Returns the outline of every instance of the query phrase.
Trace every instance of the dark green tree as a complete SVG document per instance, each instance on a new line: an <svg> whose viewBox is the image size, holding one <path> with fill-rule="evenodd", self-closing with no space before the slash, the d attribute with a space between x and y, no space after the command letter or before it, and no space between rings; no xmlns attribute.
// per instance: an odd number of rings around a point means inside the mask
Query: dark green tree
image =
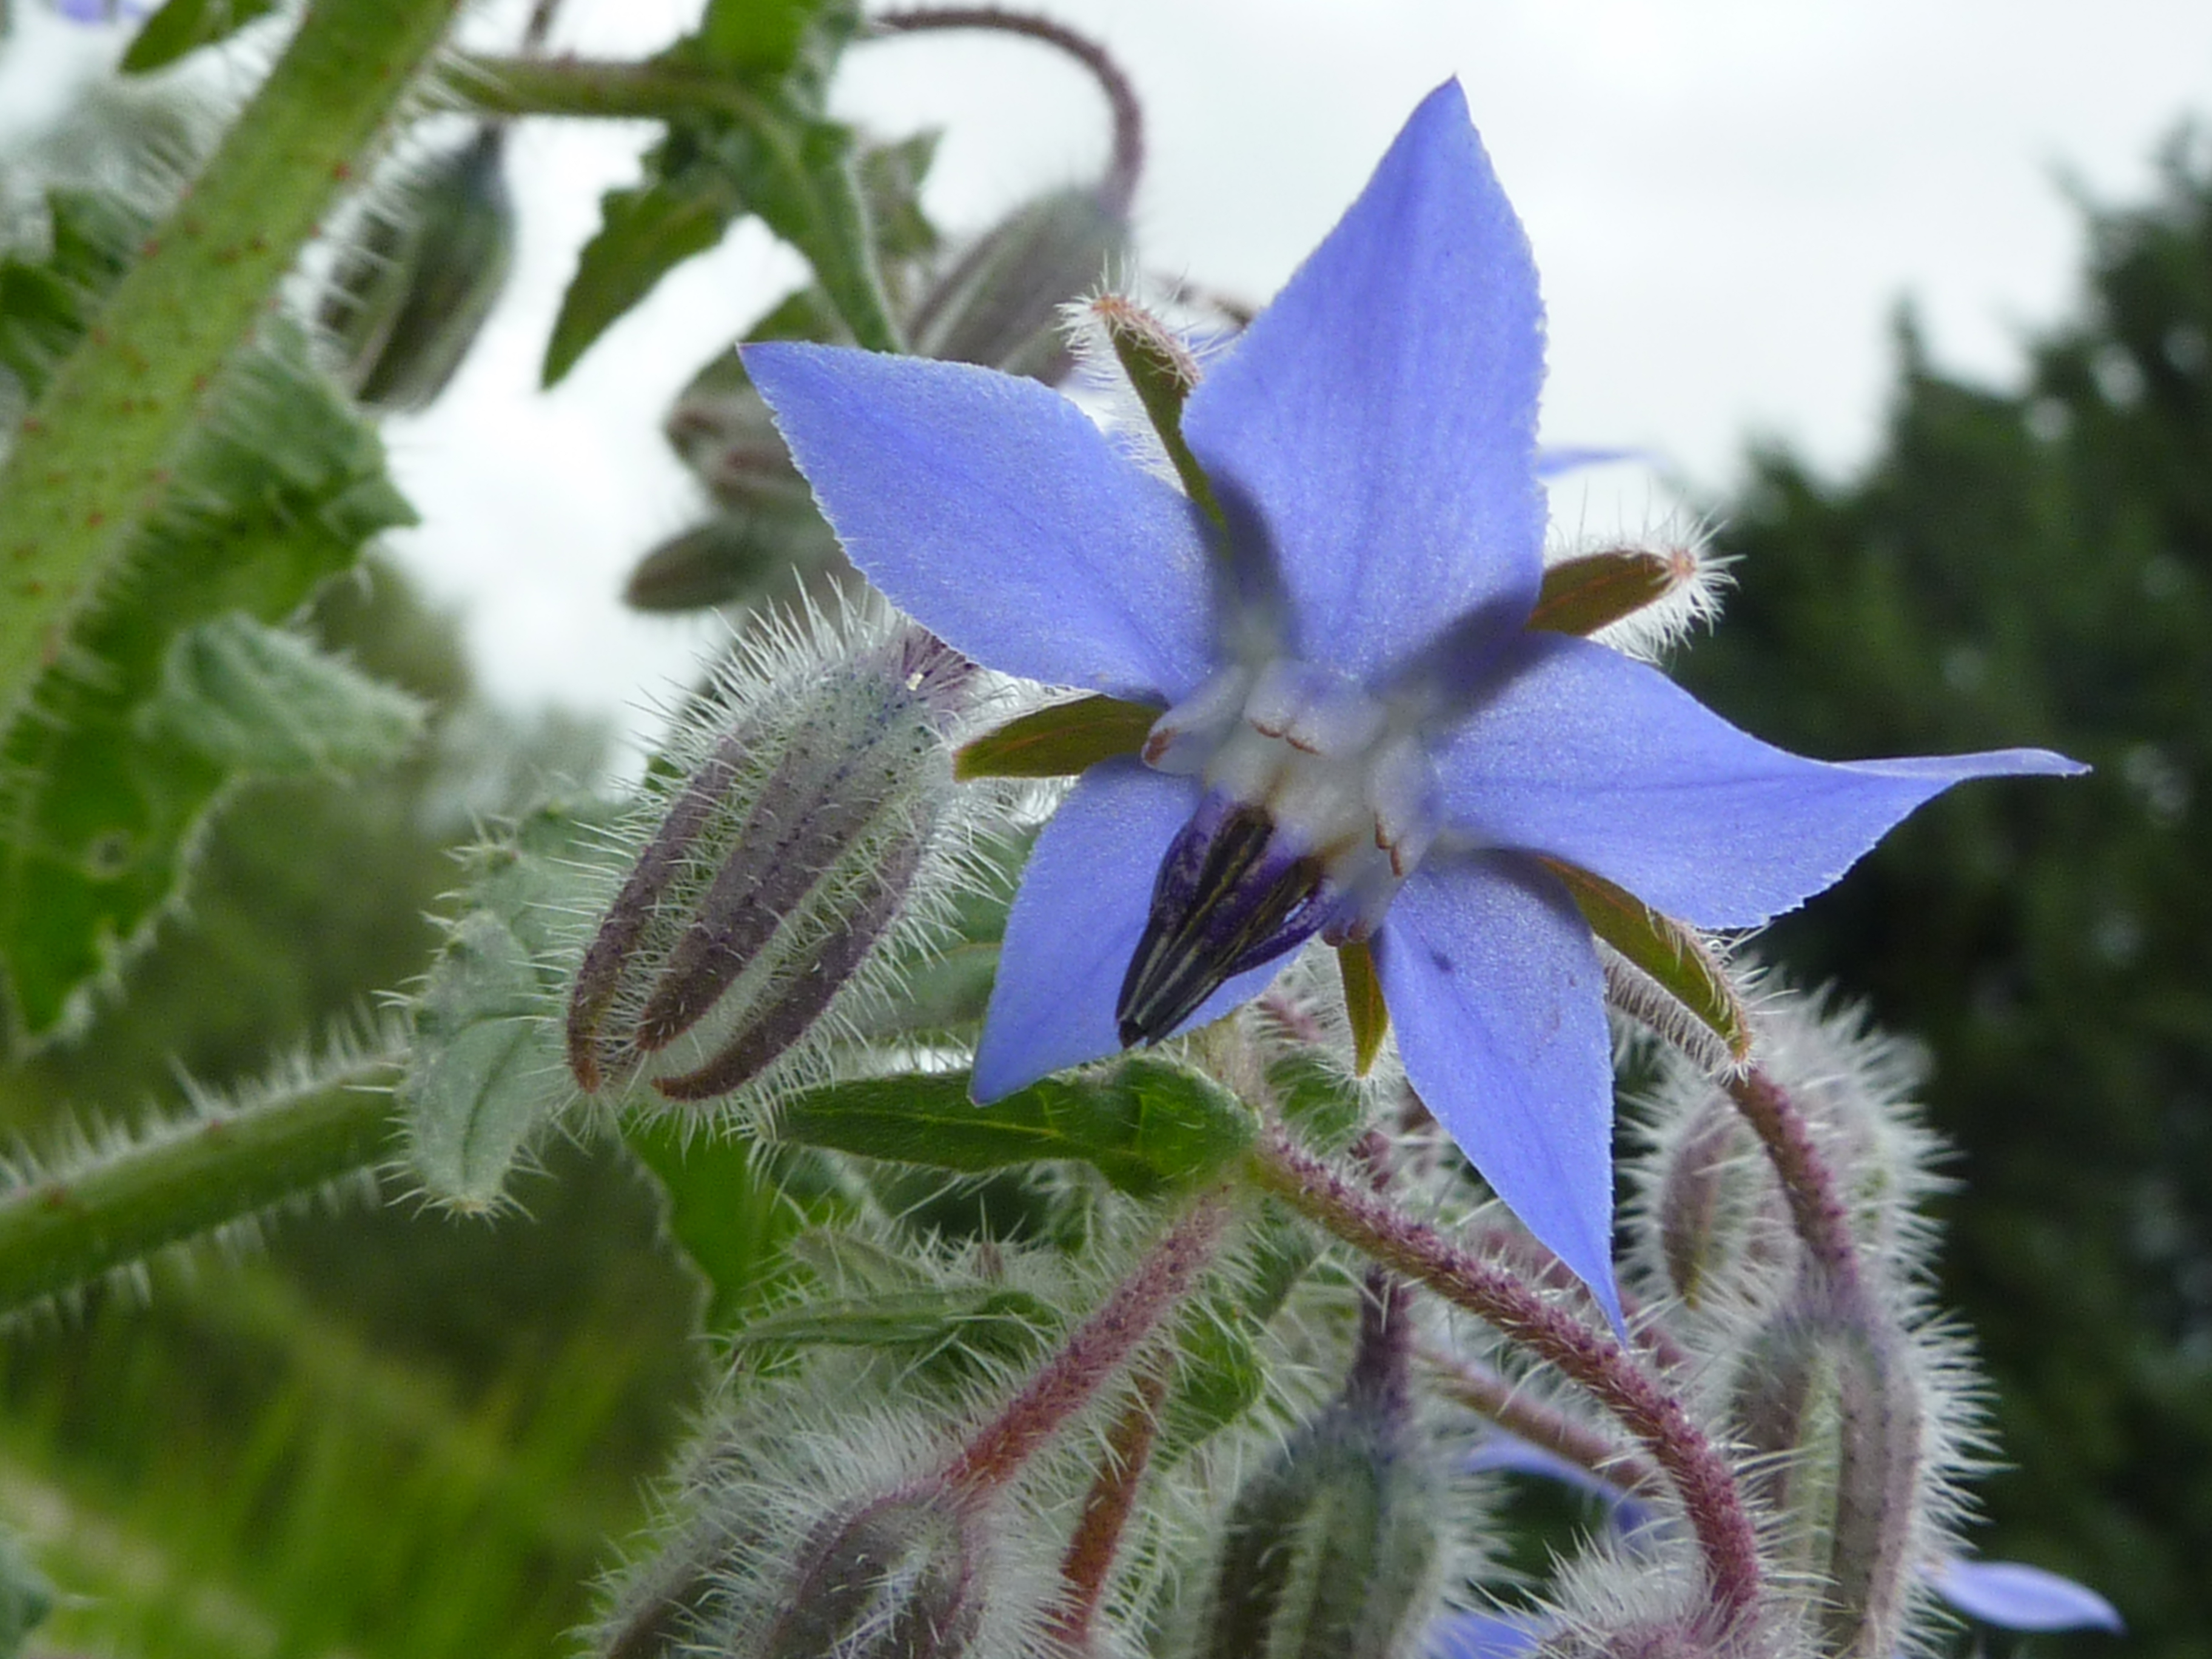
<svg viewBox="0 0 2212 1659"><path fill-rule="evenodd" d="M1892 837L1836 892L1775 927L1761 947L1800 975L1870 997L1881 1021L1933 1047L1932 1116L1959 1148L1943 1294L1970 1319L1988 1362L2004 1471L1983 1486L1985 1551L2069 1572L2110 1595L2130 1621L2130 1651L2177 1659L2212 1648L2212 817L2200 797L2212 748L2212 146L2187 136L2168 147L2156 199L2130 210L2090 208L2087 283L2074 317L2032 343L2024 385L1999 392L1964 383L1932 367L1908 316L1887 436L1860 477L1832 483L1780 449L1762 452L1724 519L1718 551L1740 559L1726 627L1683 659L1683 678L1735 719L1783 745L1832 757L2045 744L2094 764L2094 776L2063 788L1995 784L1942 800Z"/></svg>

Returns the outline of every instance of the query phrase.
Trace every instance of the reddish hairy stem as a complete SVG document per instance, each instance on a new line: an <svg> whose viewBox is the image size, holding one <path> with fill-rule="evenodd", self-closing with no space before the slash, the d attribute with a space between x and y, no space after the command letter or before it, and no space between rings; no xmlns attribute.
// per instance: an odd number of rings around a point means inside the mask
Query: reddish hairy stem
<svg viewBox="0 0 2212 1659"><path fill-rule="evenodd" d="M1061 1563L1062 1599L1048 1621L1049 1632L1070 1655L1088 1652L1091 1627L1157 1438L1160 1411L1167 1389L1171 1366L1164 1358L1142 1369L1134 1378L1130 1400L1108 1434L1101 1468L1085 1498L1081 1514Z"/></svg>
<svg viewBox="0 0 2212 1659"><path fill-rule="evenodd" d="M1048 19L989 6L969 7L924 7L880 14L870 21L875 33L884 34L948 29L984 29L1018 34L1050 45L1079 61L1097 81L1111 107L1114 135L1112 159L1101 191L1113 212L1127 211L1144 166L1145 147L1141 106L1130 80L1103 47L1093 40Z"/></svg>
<svg viewBox="0 0 2212 1659"><path fill-rule="evenodd" d="M1534 1287L1449 1242L1430 1226L1395 1209L1294 1146L1279 1126L1268 1126L1254 1152L1250 1165L1260 1183L1342 1240L1484 1320L1586 1389L1640 1442L1680 1494L1703 1554L1715 1607L1730 1620L1749 1615L1759 1595L1760 1577L1755 1534L1728 1465L1679 1402L1610 1338L1548 1304Z"/></svg>
<svg viewBox="0 0 2212 1659"><path fill-rule="evenodd" d="M1794 1098L1763 1070L1754 1067L1722 1079L1723 1087L1761 1140L1783 1188L1796 1230L1807 1251L1838 1293L1856 1297L1863 1284L1854 1231L1834 1174L1820 1150L1811 1125Z"/></svg>
<svg viewBox="0 0 2212 1659"><path fill-rule="evenodd" d="M1209 1191L1194 1204L1011 1401L962 1449L945 1474L947 1482L978 1498L1004 1486L1117 1372L1167 1314L1188 1294L1214 1255L1231 1212L1227 1189Z"/></svg>
<svg viewBox="0 0 2212 1659"><path fill-rule="evenodd" d="M1648 1494L1659 1482L1659 1469L1646 1458L1542 1400L1528 1395L1513 1380L1491 1368L1433 1349L1425 1349L1419 1357L1436 1375L1441 1392L1517 1437L1557 1455L1626 1494Z"/></svg>

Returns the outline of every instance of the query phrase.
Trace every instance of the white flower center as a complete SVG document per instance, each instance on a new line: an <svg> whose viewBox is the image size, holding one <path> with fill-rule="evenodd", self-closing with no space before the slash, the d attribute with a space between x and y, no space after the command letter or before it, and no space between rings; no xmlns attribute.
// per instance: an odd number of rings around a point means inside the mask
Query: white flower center
<svg viewBox="0 0 2212 1659"><path fill-rule="evenodd" d="M1211 796L1265 812L1285 854L1318 860L1334 911L1321 934L1330 944L1369 937L1402 883L1426 853L1437 835L1436 781L1425 752L1407 717L1340 675L1297 659L1277 656L1261 665L1225 668L1157 720L1142 752L1146 763L1164 773L1198 777Z"/></svg>

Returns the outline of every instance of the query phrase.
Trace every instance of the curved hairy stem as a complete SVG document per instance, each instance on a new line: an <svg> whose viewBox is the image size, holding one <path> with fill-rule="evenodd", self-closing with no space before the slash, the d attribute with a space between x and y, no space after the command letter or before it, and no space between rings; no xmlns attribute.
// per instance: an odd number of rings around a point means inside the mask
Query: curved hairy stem
<svg viewBox="0 0 2212 1659"><path fill-rule="evenodd" d="M1730 1620L1749 1614L1759 1595L1760 1573L1755 1534L1739 1490L1724 1460L1677 1400L1609 1337L1555 1306L1514 1275L1452 1243L1431 1226L1404 1213L1294 1145L1279 1126L1270 1126L1253 1151L1250 1166L1258 1182L1339 1238L1479 1317L1550 1364L1588 1391L1632 1434L1676 1489L1698 1541L1715 1608Z"/></svg>

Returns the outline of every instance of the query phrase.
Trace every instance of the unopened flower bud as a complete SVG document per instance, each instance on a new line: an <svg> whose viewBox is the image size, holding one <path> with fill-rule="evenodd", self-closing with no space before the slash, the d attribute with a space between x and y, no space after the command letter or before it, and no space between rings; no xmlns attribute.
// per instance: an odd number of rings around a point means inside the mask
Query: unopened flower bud
<svg viewBox="0 0 2212 1659"><path fill-rule="evenodd" d="M1414 1650L1433 1617L1444 1563L1446 1501L1436 1473L1442 1462L1422 1444L1403 1378L1407 1310L1403 1297L1370 1290L1358 1356L1343 1395L1301 1428L1238 1492L1227 1519L1194 1649L1207 1659L1290 1659L1290 1655L1325 1654L1343 1659L1391 1659Z"/></svg>
<svg viewBox="0 0 2212 1659"><path fill-rule="evenodd" d="M1717 1096L1674 1131L1657 1159L1656 1183L1649 1197L1650 1230L1668 1285L1688 1309L1702 1311L1717 1298L1747 1294L1759 1276L1777 1274L1794 1261L1797 1250L1783 1194L1755 1134L1730 1102Z"/></svg>
<svg viewBox="0 0 2212 1659"><path fill-rule="evenodd" d="M927 908L927 878L945 862L954 791L945 734L971 698L975 670L965 659L910 623L876 619L831 638L824 624L783 643L784 664L763 688L725 682L705 706L725 715L721 727L690 740L692 769L651 830L578 968L570 998L566 1036L571 1072L588 1092L619 1085L643 1072L663 1097L688 1102L725 1095L761 1077L799 1044L905 919Z"/></svg>
<svg viewBox="0 0 2212 1659"><path fill-rule="evenodd" d="M438 397L458 368L503 288L514 252L516 218L503 173L504 127L486 123L466 145L428 158L400 180L396 199L373 214L355 245L342 257L319 307L319 321L337 343L341 378L363 404L405 412L425 408Z"/></svg>
<svg viewBox="0 0 2212 1659"><path fill-rule="evenodd" d="M1108 268L1127 256L1128 222L1096 188L1070 187L1045 195L1020 207L982 237L924 295L908 326L915 354L978 364L1054 383L1066 376L1073 362L1059 326L1061 308L1097 286Z"/></svg>
<svg viewBox="0 0 2212 1659"><path fill-rule="evenodd" d="M954 1659L969 1650L981 1625L983 1607L978 1579L980 1548L975 1516L943 1487L893 1494L823 1524L803 1551L790 1591L761 1649L762 1659Z"/></svg>
<svg viewBox="0 0 2212 1659"><path fill-rule="evenodd" d="M808 486L799 472L763 398L751 384L734 348L712 359L681 392L663 424L665 434L678 456L724 507L732 512L817 516Z"/></svg>
<svg viewBox="0 0 2212 1659"><path fill-rule="evenodd" d="M1753 1340L1741 1362L1732 1400L1736 1431L1747 1455L1751 1488L1780 1523L1775 1540L1781 1568L1817 1589L1808 1626L1816 1635L1819 1651L1835 1659L1885 1659L1897 1650L1913 1565L1921 1557L1927 1504L1926 1408L1909 1340L1891 1317L1851 1291L1838 1292L1809 1274L1798 1298Z"/></svg>
<svg viewBox="0 0 2212 1659"><path fill-rule="evenodd" d="M684 611L718 605L752 605L773 598L789 598L793 577L818 572L850 574L818 514L778 516L730 513L720 514L665 540L646 555L633 569L622 596L629 606L645 611Z"/></svg>

